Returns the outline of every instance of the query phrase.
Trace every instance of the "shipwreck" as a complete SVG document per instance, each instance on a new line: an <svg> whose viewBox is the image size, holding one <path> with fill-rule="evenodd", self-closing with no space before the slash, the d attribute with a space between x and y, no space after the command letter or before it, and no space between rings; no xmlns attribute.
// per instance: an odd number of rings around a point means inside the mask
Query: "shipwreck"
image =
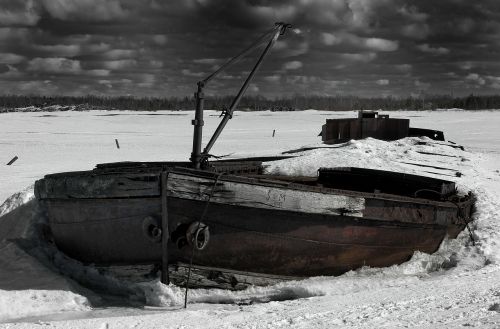
<svg viewBox="0 0 500 329"><path fill-rule="evenodd" d="M84 263L102 266L133 264L160 264L163 282L169 282L169 271L176 267L196 268L219 272L285 278L296 278L323 275L337 275L362 266L382 267L406 262L416 250L432 254L446 237L454 238L463 230L471 219L474 196L458 193L453 182L414 175L358 168L319 168L317 177L284 176L263 174L262 163L277 158L259 158L211 161L209 152L235 109L262 61L278 38L290 25L278 22L275 27L263 35L259 40L198 84L192 151L189 162L126 162L98 164L94 170L51 174L36 182L35 195L46 210L53 239L57 247L69 256ZM263 42L267 45L208 143L202 152L203 106L203 88L223 70Z"/></svg>

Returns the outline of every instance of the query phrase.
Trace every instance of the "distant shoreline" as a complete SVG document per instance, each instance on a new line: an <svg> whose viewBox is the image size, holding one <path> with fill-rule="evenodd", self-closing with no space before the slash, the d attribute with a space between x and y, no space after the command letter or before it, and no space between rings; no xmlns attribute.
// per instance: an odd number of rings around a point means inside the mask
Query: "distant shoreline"
<svg viewBox="0 0 500 329"><path fill-rule="evenodd" d="M448 109L479 110L500 110L500 95L473 95L458 97L450 95L415 95L404 98L390 97L373 97L367 98L349 95L297 95L269 99L259 95L248 95L243 97L239 105L239 110L250 111L297 111L311 109L322 111L357 111L361 110L382 111L410 111ZM163 98L157 97L139 98L120 96L112 97L91 95L81 96L2 95L0 99L0 112L41 112L64 111L112 110L155 111L165 110L174 111L189 111L195 108L194 97L175 97ZM205 96L205 110L220 111L228 107L233 100L233 96Z"/></svg>
<svg viewBox="0 0 500 329"><path fill-rule="evenodd" d="M17 108L0 108L0 114L9 113L40 113L63 112L76 112L99 111L118 111L141 112L158 112L162 111L177 112L193 112L195 108L187 109L180 109L176 110L168 109L157 109L153 110L137 109L123 109L110 107L96 106L85 104L79 104L77 105L53 105L41 107L37 107L33 106ZM351 111L356 112L360 110L354 109L325 110L307 109L269 109L261 108L256 110L249 108L245 108L241 109L236 109L235 112L263 112L267 111L274 112L295 112L312 111L335 112L346 112ZM500 110L500 107L496 109L472 109L450 108L424 109L388 109L380 108L373 111L385 112L406 111L424 111L428 112L451 111L465 111L469 112L484 111L495 111ZM207 109L207 110L220 112L222 110Z"/></svg>

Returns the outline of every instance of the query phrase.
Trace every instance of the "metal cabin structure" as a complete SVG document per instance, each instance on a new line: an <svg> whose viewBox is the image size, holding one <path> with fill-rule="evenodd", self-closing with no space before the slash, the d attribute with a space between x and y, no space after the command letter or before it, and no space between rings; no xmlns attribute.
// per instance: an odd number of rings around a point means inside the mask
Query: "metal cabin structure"
<svg viewBox="0 0 500 329"><path fill-rule="evenodd" d="M368 112L360 111L357 118L335 119L327 119L326 124L322 126L322 139L324 143L329 144L342 143L354 139L361 139L369 137L385 140L396 140L409 136L409 129L410 119L401 119L389 118L389 115L379 115L378 112Z"/></svg>
<svg viewBox="0 0 500 329"><path fill-rule="evenodd" d="M358 118L330 119L326 119L326 124L322 126L322 133L321 131L322 141L326 144L333 144L346 142L350 140L364 139L369 137L389 141L395 140L407 137L425 136L435 140L439 140L444 141L444 135L442 131L420 128L414 128L410 127L410 119L391 118L387 115L382 115L375 111L358 111Z"/></svg>

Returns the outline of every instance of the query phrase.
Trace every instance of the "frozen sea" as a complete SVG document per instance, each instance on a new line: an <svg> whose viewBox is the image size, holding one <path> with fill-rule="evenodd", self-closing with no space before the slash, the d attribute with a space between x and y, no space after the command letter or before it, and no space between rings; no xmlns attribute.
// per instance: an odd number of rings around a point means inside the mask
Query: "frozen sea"
<svg viewBox="0 0 500 329"><path fill-rule="evenodd" d="M297 158L268 163L266 171L287 174L315 175L318 167L352 166L401 171L454 180L462 191L472 190L478 198L472 229L476 244L472 245L469 235L464 231L456 240L446 240L435 254L429 255L417 252L408 263L383 269L365 268L336 277L319 277L233 292L213 289L190 290L188 310L182 308L183 290L175 286L164 286L156 280L145 282L130 282L108 275L67 258L45 242L35 227L43 218L33 200L33 182L49 173L92 169L97 163L121 161L153 161L188 160L191 150L192 112L131 112L121 111L0 113L0 191L0 327L11 328L238 328L375 328L445 328L466 327L499 328L500 321L500 111L478 111L444 110L439 111L386 112L392 117L411 119L411 126L443 130L447 139L464 146L464 151L439 143L420 145L414 137L388 143L372 139L348 142L342 147L324 148L297 153ZM357 112L325 112L311 110L298 112L237 112L210 153L229 157L277 155L288 150L321 145L318 135L327 118L356 117ZM205 116L205 143L220 120L216 112L206 111ZM15 156L19 159L10 166L4 165ZM445 168L429 170L419 164ZM120 148L116 148L115 139L119 140Z"/></svg>

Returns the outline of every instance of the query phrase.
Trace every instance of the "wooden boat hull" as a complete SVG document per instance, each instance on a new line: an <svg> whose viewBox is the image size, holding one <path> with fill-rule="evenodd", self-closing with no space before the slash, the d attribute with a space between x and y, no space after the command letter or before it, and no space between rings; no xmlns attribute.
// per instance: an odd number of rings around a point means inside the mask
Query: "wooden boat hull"
<svg viewBox="0 0 500 329"><path fill-rule="evenodd" d="M113 199L101 197L103 184L94 184L92 188L80 182L99 179L124 187L123 175L102 175L98 178L85 175L68 176L63 184L60 176L37 183L37 195L46 206L54 239L59 249L75 259L100 265L161 263L163 252L167 252L170 264L189 263L193 249L186 239L188 226L199 221L208 226L209 240L204 249L193 252L193 264L197 266L238 271L297 277L324 275L337 275L362 266L382 267L406 262L417 250L428 253L435 252L446 235L454 237L464 228L465 222L457 217L458 212L456 204L393 196L305 187L238 177L181 170L169 171L166 187L158 186L160 179L153 179L151 174L143 175L144 181L134 176L133 189L115 191ZM166 195L168 208L169 241L166 248L145 231L145 222L153 218L160 226L162 215L162 199ZM460 206L465 217L470 217L472 201L468 200ZM64 185L66 197L53 191L53 183L60 189ZM137 187L147 181L148 188ZM81 194L85 187L86 198Z"/></svg>

